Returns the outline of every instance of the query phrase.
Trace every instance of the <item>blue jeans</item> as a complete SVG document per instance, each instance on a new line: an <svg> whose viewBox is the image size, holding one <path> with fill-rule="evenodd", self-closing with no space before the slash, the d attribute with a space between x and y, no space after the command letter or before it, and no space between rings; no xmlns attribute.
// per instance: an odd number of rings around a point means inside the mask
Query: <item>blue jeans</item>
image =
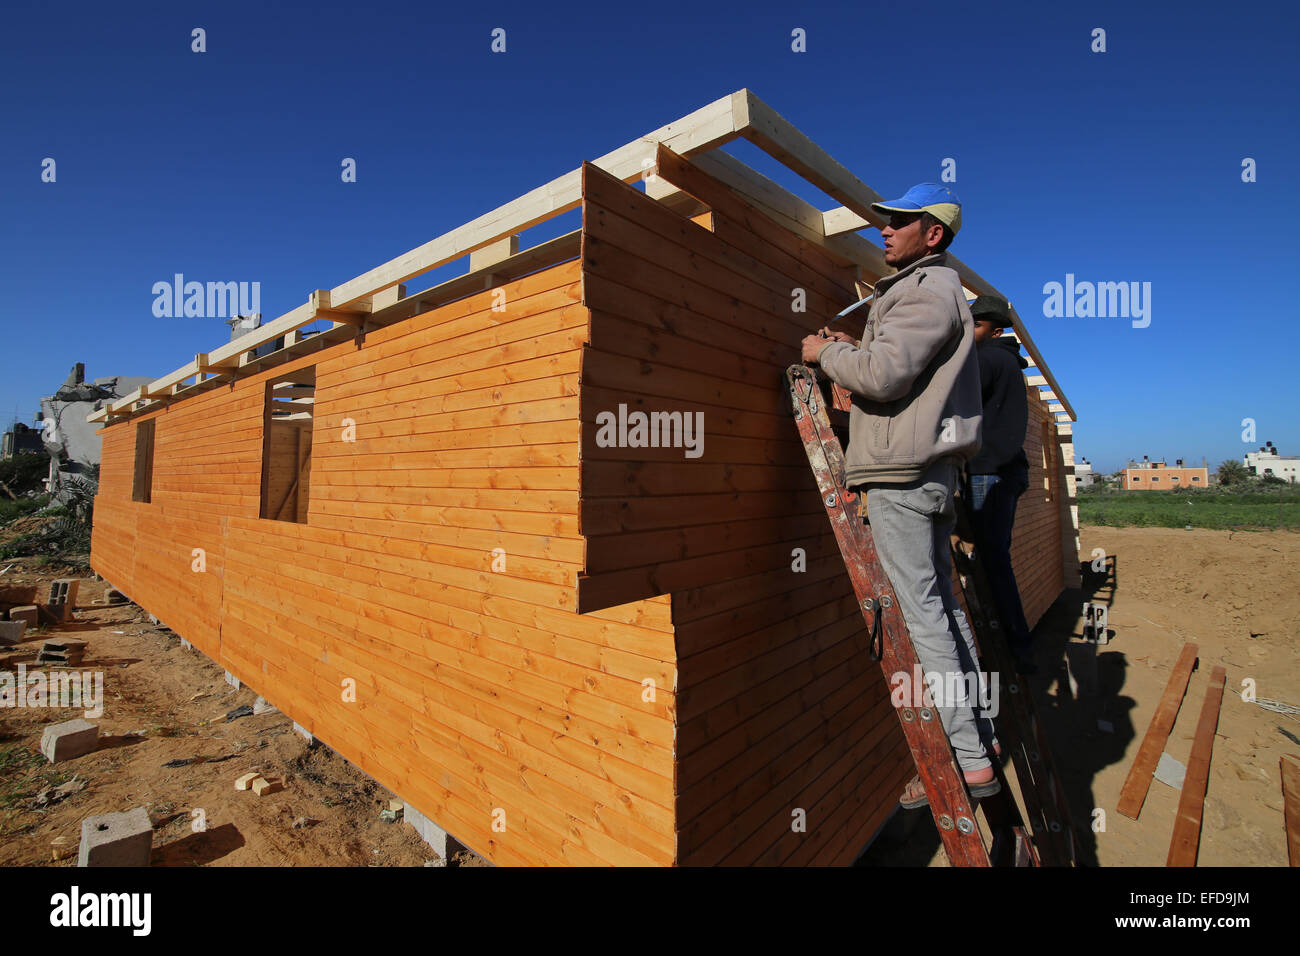
<svg viewBox="0 0 1300 956"><path fill-rule="evenodd" d="M1028 488L1028 470L1021 469L1006 476L993 474L969 476L969 508L977 559L983 561L1001 624L1011 650L1019 660L1032 659L1032 640L1025 616L1011 560L1011 541L1018 499Z"/></svg>
<svg viewBox="0 0 1300 956"><path fill-rule="evenodd" d="M981 678L974 639L965 616L953 592L949 536L956 520L953 494L958 479L954 464L936 464L918 481L906 486L871 486L867 493L868 518L880 563L893 588L927 684L935 677L941 684L930 688L941 721L962 771L975 771L990 767L989 756L996 741L991 720L982 710L976 688L988 691Z"/></svg>

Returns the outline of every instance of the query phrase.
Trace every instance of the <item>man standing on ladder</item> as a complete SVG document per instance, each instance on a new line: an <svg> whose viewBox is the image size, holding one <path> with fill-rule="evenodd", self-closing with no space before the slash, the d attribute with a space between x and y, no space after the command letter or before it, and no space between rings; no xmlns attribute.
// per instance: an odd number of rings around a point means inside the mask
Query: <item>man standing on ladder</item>
<svg viewBox="0 0 1300 956"><path fill-rule="evenodd" d="M961 226L960 202L949 188L935 184L920 184L895 201L873 204L872 211L889 218L882 232L886 262L898 271L879 280L860 344L841 332L807 336L802 343L803 362L820 364L827 377L853 394L845 484L866 494L867 514L879 559L893 587L936 707L972 797L986 797L1000 791L989 756L997 749L991 722L979 712L978 688L982 686L973 635L953 591L949 536L955 523L954 495L960 470L981 445L981 395L971 316L958 273L947 265L946 250ZM908 809L928 804L919 775L908 784L899 802ZM908 685L912 687L912 675L899 675Z"/></svg>
<svg viewBox="0 0 1300 956"><path fill-rule="evenodd" d="M1028 421L1028 400L1022 370L1028 366L1015 341L1001 337L1002 330L1012 324L1008 303L996 296L979 296L971 305L983 403L982 447L967 465L969 510L977 558L984 565L1001 627L1021 674L1036 674L1031 638L1011 561L1010 546L1018 499L1028 488L1028 463L1023 447Z"/></svg>

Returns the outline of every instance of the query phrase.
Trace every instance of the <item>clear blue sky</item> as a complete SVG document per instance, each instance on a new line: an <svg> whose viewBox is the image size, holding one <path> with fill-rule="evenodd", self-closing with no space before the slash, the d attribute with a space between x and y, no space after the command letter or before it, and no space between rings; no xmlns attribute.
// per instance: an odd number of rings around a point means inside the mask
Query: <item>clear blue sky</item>
<svg viewBox="0 0 1300 956"><path fill-rule="evenodd" d="M1079 416L1075 451L1109 471L1131 456L1221 460L1242 455L1241 419L1256 419L1259 439L1300 454L1295 378L1300 341L1297 289L1299 14L1291 4L1128 3L724 4L521 4L61 3L8 2L0 16L0 314L4 337L0 415L27 420L79 359L90 376L164 374L228 339L221 319L154 318L152 285L179 272L191 279L260 281L265 319L303 303L311 289L331 287L725 94L747 86L887 198L939 176L942 159L954 158L965 223L952 250L1002 289L1025 318ZM1151 282L1151 326L1136 330L1127 319L1043 317L1044 282L1078 280ZM507 53L489 52L492 28L506 28ZM342 158L357 159L358 182L340 182ZM190 52L192 28L207 30L207 53ZM39 181L44 157L57 160L57 183ZM1258 182L1241 182L1242 158L1256 159ZM807 30L807 53L790 51L793 28ZM1106 29L1106 53L1090 52L1095 27Z"/></svg>

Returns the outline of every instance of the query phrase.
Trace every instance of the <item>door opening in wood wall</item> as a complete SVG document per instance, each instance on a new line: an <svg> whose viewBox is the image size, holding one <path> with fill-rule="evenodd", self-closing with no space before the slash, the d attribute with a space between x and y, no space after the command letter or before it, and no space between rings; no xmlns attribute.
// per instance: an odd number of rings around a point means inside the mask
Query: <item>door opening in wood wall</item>
<svg viewBox="0 0 1300 956"><path fill-rule="evenodd" d="M154 454L155 420L149 419L136 424L132 501L147 503L151 502L151 496Z"/></svg>
<svg viewBox="0 0 1300 956"><path fill-rule="evenodd" d="M306 523L309 503L315 378L315 366L276 376L265 385L264 427L261 486L261 518Z"/></svg>

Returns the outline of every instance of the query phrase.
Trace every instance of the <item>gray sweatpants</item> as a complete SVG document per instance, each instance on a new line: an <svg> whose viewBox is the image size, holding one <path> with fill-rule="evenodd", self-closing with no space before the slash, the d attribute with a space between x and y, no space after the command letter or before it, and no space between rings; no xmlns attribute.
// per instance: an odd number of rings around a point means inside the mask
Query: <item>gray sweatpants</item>
<svg viewBox="0 0 1300 956"><path fill-rule="evenodd" d="M962 771L973 771L989 767L994 738L991 720L981 714L978 697L967 692L981 686L977 653L970 627L952 590L952 568L949 537L955 522L954 491L957 479L956 465L936 462L917 482L907 485L877 485L866 488L868 517L880 561L894 590L927 684ZM905 675L910 687L913 675Z"/></svg>

